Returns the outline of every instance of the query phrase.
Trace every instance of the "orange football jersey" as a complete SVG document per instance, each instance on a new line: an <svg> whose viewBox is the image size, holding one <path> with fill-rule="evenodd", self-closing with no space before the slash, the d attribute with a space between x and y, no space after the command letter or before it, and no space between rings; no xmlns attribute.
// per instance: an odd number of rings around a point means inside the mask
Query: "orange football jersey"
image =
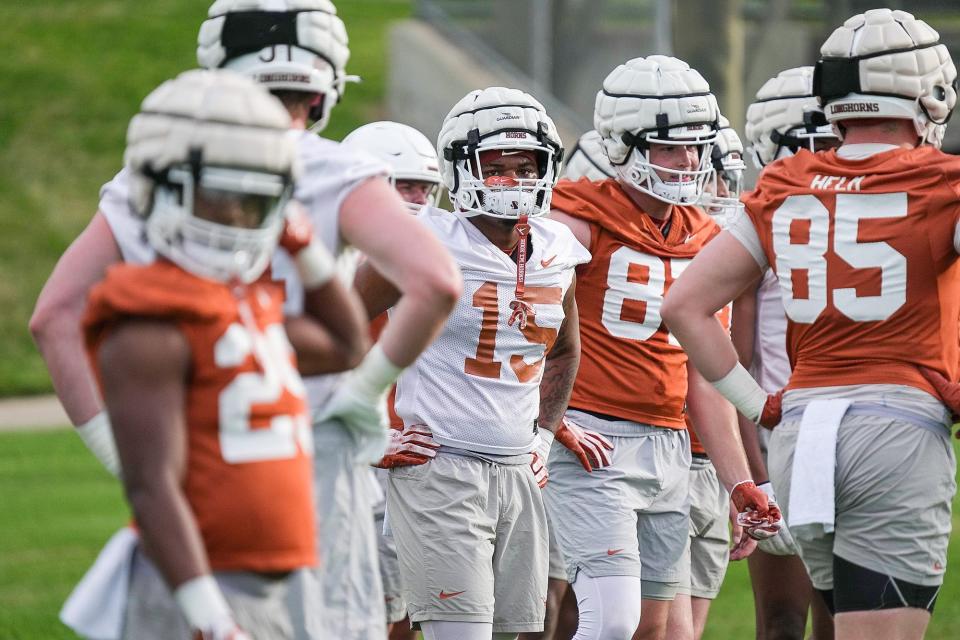
<svg viewBox="0 0 960 640"><path fill-rule="evenodd" d="M92 290L84 323L87 346L96 372L98 347L113 328L133 316L173 322L188 340L192 358L185 409L188 434L188 458L183 488L199 527L212 569L270 572L286 571L316 563L311 459L312 446L303 385L293 361L293 354L282 327L282 286L262 280L241 289L197 277L164 260L147 266L121 265L109 269L106 279Z"/></svg>
<svg viewBox="0 0 960 640"><path fill-rule="evenodd" d="M663 324L659 311L664 294L701 248L720 231L718 225L698 207L675 205L666 239L653 219L638 208L614 179L594 183L584 178L576 182L561 181L554 190L552 207L590 224L592 261L577 268L576 298L580 320L581 361L569 407L605 414L632 421L676 429L685 429L684 409L687 386L685 353Z"/></svg>
<svg viewBox="0 0 960 640"><path fill-rule="evenodd" d="M960 315L960 274L953 239L960 211L960 159L926 146L911 150L895 148L860 160L843 159L835 151L813 154L805 151L767 167L755 191L743 199L768 261L778 277L788 322L787 349L793 371L787 389L843 385L904 384L934 393L918 371L918 364L935 369L956 380L958 356L958 319Z"/></svg>

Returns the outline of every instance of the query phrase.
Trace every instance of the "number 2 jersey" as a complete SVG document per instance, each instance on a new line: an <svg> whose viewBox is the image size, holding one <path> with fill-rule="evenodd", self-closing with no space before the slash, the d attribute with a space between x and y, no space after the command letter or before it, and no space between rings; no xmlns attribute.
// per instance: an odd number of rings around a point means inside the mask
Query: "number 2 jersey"
<svg viewBox="0 0 960 640"><path fill-rule="evenodd" d="M539 386L543 373L545 356L555 341L564 319L562 301L574 278L574 267L589 260L589 254L564 224L541 218L530 219L531 250L527 259L524 300L532 304L535 313L529 316L525 330L508 323L516 284L517 266L510 257L487 239L469 220L439 209L425 208L418 218L446 246L461 269L464 282L463 293L438 338L402 374L397 384L396 411L405 425L426 424L439 444L481 453L509 455L531 452L538 441L535 421L539 412Z"/></svg>
<svg viewBox="0 0 960 640"><path fill-rule="evenodd" d="M787 346L793 372L787 389L883 384L904 385L936 394L917 369L920 365L935 369L956 381L958 360L958 323L960 319L960 273L955 246L960 206L960 159L928 146L910 150L880 145L848 145L834 151L813 154L806 151L768 166L754 191L744 198L747 216L731 229L764 269L769 265L777 274L788 321Z"/></svg>
<svg viewBox="0 0 960 640"><path fill-rule="evenodd" d="M651 218L638 208L614 179L597 182L581 179L575 182L562 180L555 188L551 207L590 224L592 261L578 268L576 295L580 320L581 362L569 407L675 430L686 428L684 410L687 391L686 355L661 321L660 310L664 294L703 246L719 232L719 226L698 207L674 205L666 239Z"/></svg>
<svg viewBox="0 0 960 640"><path fill-rule="evenodd" d="M122 265L113 267L91 293L84 325L87 347L98 379L97 349L107 335L126 319L139 318L171 322L182 332L190 346L191 360L185 406L188 454L183 489L199 527L212 569L284 572L316 563L311 461L312 445L303 384L294 366L292 350L282 327L282 286L264 280L236 290L221 283L197 277L164 260L146 266Z"/></svg>

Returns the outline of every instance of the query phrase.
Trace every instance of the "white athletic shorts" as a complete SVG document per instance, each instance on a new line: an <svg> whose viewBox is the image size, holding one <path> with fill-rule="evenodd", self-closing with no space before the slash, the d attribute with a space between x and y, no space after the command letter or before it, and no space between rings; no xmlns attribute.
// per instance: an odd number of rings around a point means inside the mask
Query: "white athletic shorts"
<svg viewBox="0 0 960 640"><path fill-rule="evenodd" d="M688 541L682 561L682 571L678 593L711 600L717 597L728 565L730 537L729 522L729 495L718 479L715 468L709 458L694 456L690 471L690 524Z"/></svg>

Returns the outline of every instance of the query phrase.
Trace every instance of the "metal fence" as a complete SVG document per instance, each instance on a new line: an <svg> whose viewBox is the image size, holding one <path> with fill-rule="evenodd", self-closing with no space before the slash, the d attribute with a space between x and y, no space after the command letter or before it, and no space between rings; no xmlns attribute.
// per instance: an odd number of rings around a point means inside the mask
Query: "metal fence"
<svg viewBox="0 0 960 640"><path fill-rule="evenodd" d="M741 131L745 109L762 83L782 69L815 63L820 45L833 28L850 16L877 6L876 0L416 0L416 14L443 32L449 39L470 52L480 65L491 65L508 70L551 109L564 109L571 120L584 130L591 128L594 97L608 71L628 59L660 52L678 56L703 73L720 101L722 110ZM936 28L956 59L960 61L960 3L955 0L913 0L905 2L884 1L883 5L910 11ZM960 125L947 137L952 146L960 147Z"/></svg>

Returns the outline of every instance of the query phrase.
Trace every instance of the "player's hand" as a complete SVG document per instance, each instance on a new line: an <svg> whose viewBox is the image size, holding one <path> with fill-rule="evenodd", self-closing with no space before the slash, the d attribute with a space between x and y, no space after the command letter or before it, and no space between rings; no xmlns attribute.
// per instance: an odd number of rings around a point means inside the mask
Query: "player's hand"
<svg viewBox="0 0 960 640"><path fill-rule="evenodd" d="M779 508L775 503L771 504L765 492L757 487L752 481L743 481L736 484L731 492L731 499L737 511L737 521L749 536L757 540L765 539L777 534L781 528L782 520Z"/></svg>
<svg viewBox="0 0 960 640"><path fill-rule="evenodd" d="M732 562L744 559L751 555L757 547L758 542L748 535L744 535L744 529L738 522L738 513L731 501L730 506L731 535L732 539L729 554L729 558Z"/></svg>
<svg viewBox="0 0 960 640"><path fill-rule="evenodd" d="M382 459L373 466L386 469L405 466L412 466L425 464L435 457L440 445L433 440L431 431L426 425L416 424L402 430L394 429L389 430L389 442L386 453Z"/></svg>
<svg viewBox="0 0 960 640"><path fill-rule="evenodd" d="M585 470L590 471L611 465L611 458L610 453L614 448L613 444L601 434L585 429L575 424L564 417L555 432L555 439L577 456Z"/></svg>
<svg viewBox="0 0 960 640"><path fill-rule="evenodd" d="M960 384L952 382L944 376L938 371L921 366L919 369L924 378L933 386L941 400L952 413L952 420L956 423L960 414ZM960 431L958 431L955 437L960 438Z"/></svg>
<svg viewBox="0 0 960 640"><path fill-rule="evenodd" d="M795 542L786 526L781 523L781 527L776 535L759 541L758 546L760 550L772 555L785 556L794 555L798 554ZM757 486L767 494L770 505L776 506L776 499L771 482L767 481Z"/></svg>
<svg viewBox="0 0 960 640"><path fill-rule="evenodd" d="M531 459L530 466L534 476L534 478L540 488L543 489L548 482L549 475L546 466L538 452L535 451L531 453Z"/></svg>
<svg viewBox="0 0 960 640"><path fill-rule="evenodd" d="M782 409L782 399L783 391L782 389L773 394L769 394L761 412L758 423L765 428L772 429L776 427L781 421Z"/></svg>
<svg viewBox="0 0 960 640"><path fill-rule="evenodd" d="M279 245L294 257L310 245L314 238L313 226L304 208L293 202L287 205L283 230L279 239Z"/></svg>

